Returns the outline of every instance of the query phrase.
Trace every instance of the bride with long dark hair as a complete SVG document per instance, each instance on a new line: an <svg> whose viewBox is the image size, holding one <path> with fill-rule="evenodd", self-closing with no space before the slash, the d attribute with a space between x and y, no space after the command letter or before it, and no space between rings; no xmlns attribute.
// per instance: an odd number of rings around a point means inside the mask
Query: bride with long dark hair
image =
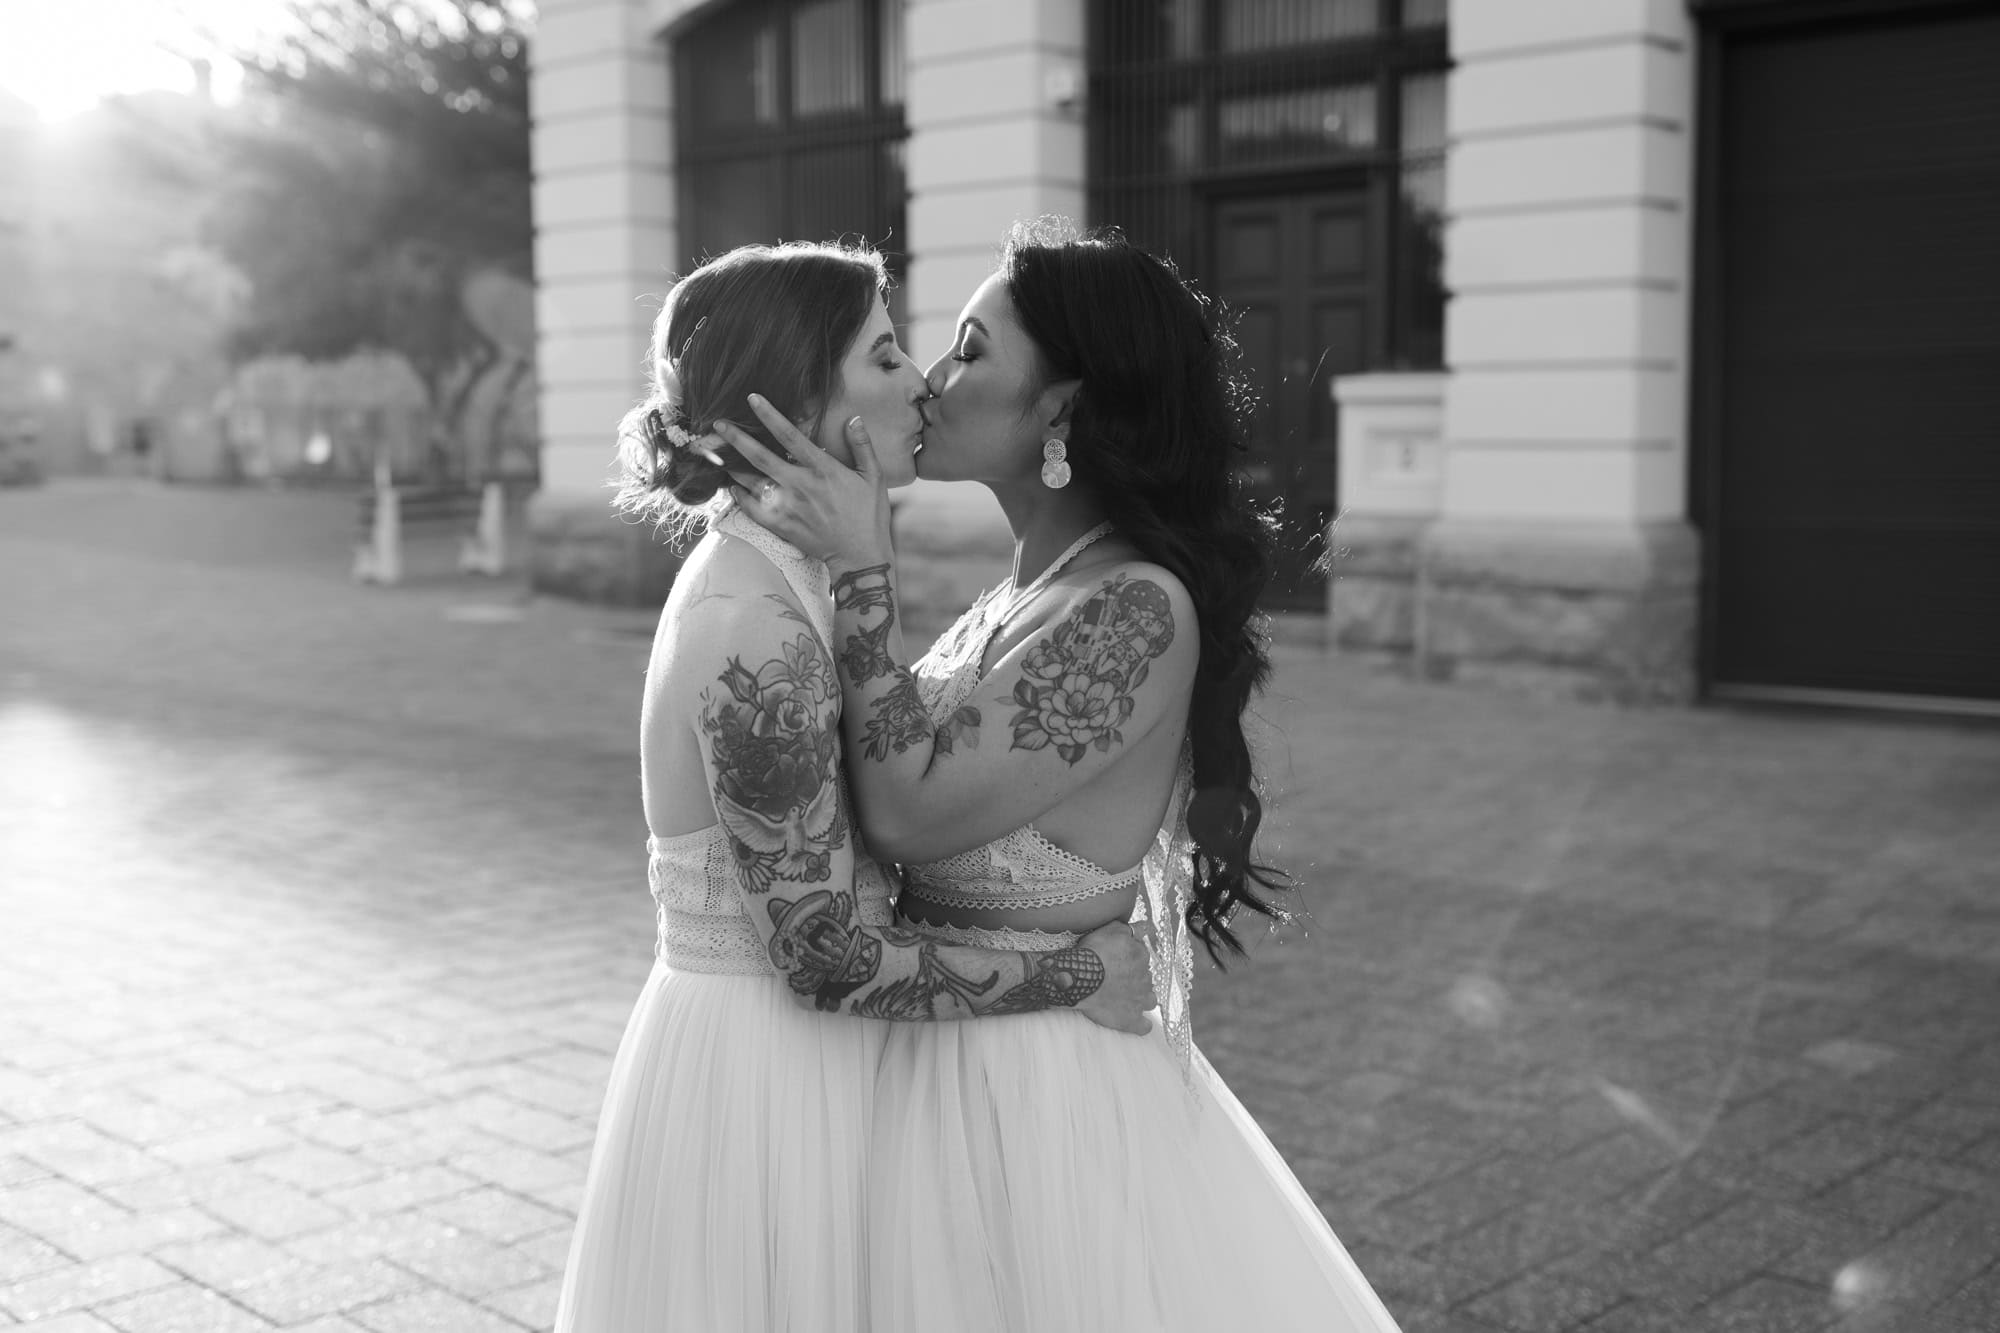
<svg viewBox="0 0 2000 1333"><path fill-rule="evenodd" d="M768 413L759 413L789 460L726 425L717 429L763 477L736 492L747 514L829 565L848 777L868 846L902 868L899 923L942 945L1019 950L1052 986L1094 976L1088 931L1132 918L1147 938L1160 1019L1146 1041L1035 1013L1006 1023L911 1025L888 1033L877 1086L869 1205L871 1316L879 1333L1239 1329L1385 1333L1396 1326L1275 1149L1192 1043L1188 1008L1194 946L1230 953L1241 912L1271 913L1283 880L1252 857L1261 809L1241 716L1270 669L1256 606L1270 576L1269 535L1233 476L1241 442L1232 345L1210 306L1163 261L1113 235L1082 236L1044 223L1015 230L999 268L965 306L951 351L930 367L918 475L986 484L1002 506L1015 538L1014 578L989 592L913 667L903 652L881 464L858 429L850 468Z"/></svg>

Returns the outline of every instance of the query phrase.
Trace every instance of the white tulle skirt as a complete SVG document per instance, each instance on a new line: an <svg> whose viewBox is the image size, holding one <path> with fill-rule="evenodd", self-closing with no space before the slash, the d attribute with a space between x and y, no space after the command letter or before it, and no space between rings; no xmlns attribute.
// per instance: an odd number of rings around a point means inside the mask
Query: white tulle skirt
<svg viewBox="0 0 2000 1333"><path fill-rule="evenodd" d="M1397 1326L1265 1134L1197 1051L1191 1084L1159 1030L1144 1038L1102 1030L1074 1013L1051 1013L958 1023L899 1025L889 1033L878 1092L870 1197L871 1327L877 1333L1210 1333L1237 1329L1269 1333L1393 1333Z"/></svg>
<svg viewBox="0 0 2000 1333"><path fill-rule="evenodd" d="M867 1161L878 1068L890 1025L802 1011L776 976L686 974L657 963L625 1031L609 1082L559 1306L556 1333L673 1333L709 1329L734 1333L868 1333L873 1327L866 1306L868 1222Z"/></svg>

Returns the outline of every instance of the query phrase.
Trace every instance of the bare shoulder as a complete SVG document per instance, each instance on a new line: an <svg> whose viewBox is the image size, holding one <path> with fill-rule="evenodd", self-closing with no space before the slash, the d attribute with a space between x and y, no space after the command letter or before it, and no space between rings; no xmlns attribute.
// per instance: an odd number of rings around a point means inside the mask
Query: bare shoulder
<svg viewBox="0 0 2000 1333"><path fill-rule="evenodd" d="M805 612L784 576L752 546L732 539L704 539L679 572L662 617L648 668L647 714L663 717L694 717L700 699L718 686L782 663L795 670L831 674L831 665Z"/></svg>
<svg viewBox="0 0 2000 1333"><path fill-rule="evenodd" d="M1164 566L1138 558L1115 558L1079 569L1058 580L1046 610L1044 634L1067 626L1107 645L1159 660L1159 665L1170 669L1184 662L1190 670L1199 655L1199 626L1194 604L1182 580Z"/></svg>
<svg viewBox="0 0 2000 1333"><path fill-rule="evenodd" d="M705 640L721 648L748 636L759 641L782 634L783 638L803 620L803 610L789 583L764 555L745 542L718 533L699 542L678 574L666 610L674 639L685 642Z"/></svg>

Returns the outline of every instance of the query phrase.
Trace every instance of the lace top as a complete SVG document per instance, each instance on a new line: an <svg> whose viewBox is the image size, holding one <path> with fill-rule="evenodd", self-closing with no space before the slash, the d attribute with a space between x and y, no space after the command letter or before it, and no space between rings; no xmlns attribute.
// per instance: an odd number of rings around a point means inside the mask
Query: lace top
<svg viewBox="0 0 2000 1333"><path fill-rule="evenodd" d="M727 835L719 823L686 834L648 839L649 883L657 908L657 955L677 971L745 975L773 975L774 969L747 913ZM726 503L711 521L709 529L743 539L771 561L788 583L825 648L832 641L833 615L829 576L824 563L811 559ZM857 919L864 925L885 926L893 923L889 877L856 843L854 859L854 889Z"/></svg>
<svg viewBox="0 0 2000 1333"><path fill-rule="evenodd" d="M1185 1064L1190 1058L1192 951L1184 919L1193 874L1184 816L1190 785L1189 764L1185 754L1165 822L1140 864L1115 873L1054 845L1029 823L982 846L937 861L902 866L906 897L950 907L1018 911L1074 903L1139 884L1141 891L1131 921L1148 946L1155 992L1169 1040ZM980 685L985 651L1013 610L1029 601L1086 547L1111 532L1108 523L1084 535L1029 586L1013 596L1004 595L1005 584L988 591L936 643L913 670L932 723L942 726ZM1077 933L919 925L928 934L980 947L1046 950L1076 942Z"/></svg>

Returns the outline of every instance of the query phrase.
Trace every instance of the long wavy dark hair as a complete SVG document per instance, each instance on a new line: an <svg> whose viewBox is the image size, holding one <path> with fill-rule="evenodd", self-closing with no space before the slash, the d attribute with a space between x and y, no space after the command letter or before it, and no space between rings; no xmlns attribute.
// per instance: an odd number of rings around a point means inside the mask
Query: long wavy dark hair
<svg viewBox="0 0 2000 1333"><path fill-rule="evenodd" d="M1195 788L1186 819L1194 844L1194 892L1187 923L1219 965L1224 951L1243 952L1230 923L1240 907L1280 920L1286 913L1261 893L1288 890L1288 876L1251 858L1263 811L1241 717L1271 672L1264 623L1257 604L1272 575L1273 524L1249 504L1237 471L1248 391L1236 369L1236 349L1220 311L1163 260L1108 229L1084 234L1060 219L1018 224L1007 240L1000 271L1020 321L1041 356L1042 383L1077 379L1067 457L1077 482L1087 485L1120 535L1183 582L1193 601L1199 624L1201 655L1187 719Z"/></svg>
<svg viewBox="0 0 2000 1333"><path fill-rule="evenodd" d="M746 406L747 394L758 391L791 421L805 421L808 435L819 429L816 417L834 397L842 360L890 283L883 259L872 249L853 245L794 242L739 247L705 262L675 285L653 327L648 396L627 413L619 428L617 509L658 523L679 541L700 525L700 508L729 483L729 468L754 472L735 451L714 438L705 444L722 462L672 440L668 426L700 438L719 420L728 420L783 457L787 452Z"/></svg>

